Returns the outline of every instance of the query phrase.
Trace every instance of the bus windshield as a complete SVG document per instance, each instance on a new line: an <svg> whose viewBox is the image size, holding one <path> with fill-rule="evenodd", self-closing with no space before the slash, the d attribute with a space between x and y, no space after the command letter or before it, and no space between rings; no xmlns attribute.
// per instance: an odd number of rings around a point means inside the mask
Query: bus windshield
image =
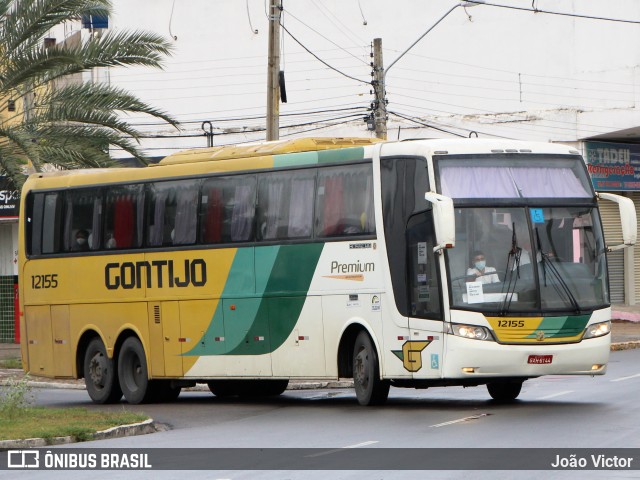
<svg viewBox="0 0 640 480"><path fill-rule="evenodd" d="M484 207L456 208L456 247L447 252L447 257L453 306L472 310L489 311L497 314L560 311L580 311L608 305L607 281L604 249L598 217L593 207L496 208Z"/></svg>

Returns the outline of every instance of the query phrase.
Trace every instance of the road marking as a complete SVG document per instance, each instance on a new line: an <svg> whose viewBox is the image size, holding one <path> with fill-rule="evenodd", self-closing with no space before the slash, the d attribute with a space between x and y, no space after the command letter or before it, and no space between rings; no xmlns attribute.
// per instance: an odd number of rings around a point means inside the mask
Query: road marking
<svg viewBox="0 0 640 480"><path fill-rule="evenodd" d="M573 393L573 391L564 391L548 395L541 397L538 398L538 400L545 400L554 398L568 394Z"/></svg>
<svg viewBox="0 0 640 480"><path fill-rule="evenodd" d="M378 441L367 441L360 443L356 444L326 451L315 454L305 456L305 458L314 458L332 454L341 451L345 449L359 448L365 446L373 444L378 443Z"/></svg>
<svg viewBox="0 0 640 480"><path fill-rule="evenodd" d="M482 417L488 416L491 414L485 413L477 415L476 415L463 418L451 421L438 424L432 425L429 427L437 428L441 427L469 421L478 419Z"/></svg>
<svg viewBox="0 0 640 480"><path fill-rule="evenodd" d="M611 380L611 382L614 382L623 381L635 378L640 377L640 374L637 374L629 376L623 377Z"/></svg>

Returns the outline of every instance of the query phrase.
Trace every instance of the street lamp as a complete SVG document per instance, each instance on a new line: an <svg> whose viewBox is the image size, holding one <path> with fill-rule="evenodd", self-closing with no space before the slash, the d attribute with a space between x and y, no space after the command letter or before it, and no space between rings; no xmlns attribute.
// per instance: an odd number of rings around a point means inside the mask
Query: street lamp
<svg viewBox="0 0 640 480"><path fill-rule="evenodd" d="M472 0L470 1L463 1L455 5L450 9L438 20L415 41L392 62L385 70L384 74L385 76L390 68L396 63L410 50L418 43L443 20L454 10L459 7L469 8L480 5L486 2L483 0Z"/></svg>
<svg viewBox="0 0 640 480"><path fill-rule="evenodd" d="M385 78L390 68L394 65L410 50L418 43L456 8L460 7L469 8L486 3L485 0L470 0L460 2L452 7L404 51L385 69L381 68L375 72L376 96L376 106L374 116L376 138L387 139L387 128L386 119L387 115L386 106L386 95ZM379 65L382 64L382 55L380 49L379 58Z"/></svg>

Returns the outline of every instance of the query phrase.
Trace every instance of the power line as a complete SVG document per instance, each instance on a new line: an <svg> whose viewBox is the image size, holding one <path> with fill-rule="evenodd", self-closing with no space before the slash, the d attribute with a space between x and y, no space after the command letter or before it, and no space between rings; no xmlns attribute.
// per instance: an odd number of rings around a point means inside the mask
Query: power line
<svg viewBox="0 0 640 480"><path fill-rule="evenodd" d="M286 9L287 14L306 27L315 33L341 50L360 61L366 65L369 63L357 56L351 53L336 43L335 42L304 22L294 15L293 15L289 9ZM317 7L315 3L313 4Z"/></svg>
<svg viewBox="0 0 640 480"><path fill-rule="evenodd" d="M554 15L559 16L563 16L586 19L623 23L636 24L640 24L640 21L635 20L619 19L612 18L571 13L550 11L536 8L528 8L496 4L471 0L467 0L471 3L475 3L478 5L483 5L514 10Z"/></svg>
<svg viewBox="0 0 640 480"><path fill-rule="evenodd" d="M362 80L347 74L329 64L315 54L304 45L294 36L293 36L285 26L281 24L281 26L286 33L297 43L312 56L329 68L346 77L361 83L368 85L370 85L370 82Z"/></svg>
<svg viewBox="0 0 640 480"><path fill-rule="evenodd" d="M459 137L466 138L465 136L457 133L453 132L440 128L434 126L404 115L391 111L387 112L396 116L423 126L429 128L445 133Z"/></svg>

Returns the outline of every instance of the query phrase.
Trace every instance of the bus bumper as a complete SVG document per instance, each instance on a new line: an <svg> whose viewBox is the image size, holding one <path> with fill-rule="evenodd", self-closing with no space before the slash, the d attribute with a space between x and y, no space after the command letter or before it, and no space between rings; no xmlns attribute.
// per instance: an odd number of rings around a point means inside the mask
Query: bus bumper
<svg viewBox="0 0 640 480"><path fill-rule="evenodd" d="M545 345L503 345L495 342L474 340L451 335L446 336L447 345L442 374L443 378L468 379L486 377L536 377L546 375L601 375L605 373L610 354L611 334L589 339L573 344Z"/></svg>

